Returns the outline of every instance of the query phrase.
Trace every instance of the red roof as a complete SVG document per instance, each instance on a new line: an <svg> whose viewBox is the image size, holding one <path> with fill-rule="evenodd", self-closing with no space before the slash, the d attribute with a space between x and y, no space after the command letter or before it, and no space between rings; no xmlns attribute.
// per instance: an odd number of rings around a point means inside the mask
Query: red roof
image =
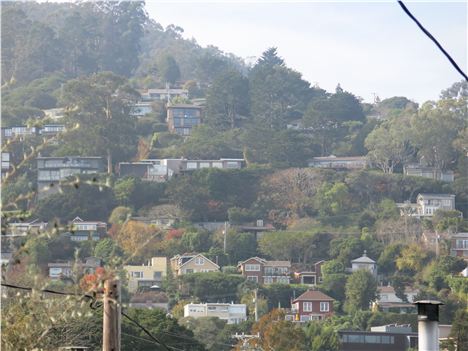
<svg viewBox="0 0 468 351"><path fill-rule="evenodd" d="M293 301L293 302L300 301L333 301L334 299L327 295L317 290L308 290Z"/></svg>

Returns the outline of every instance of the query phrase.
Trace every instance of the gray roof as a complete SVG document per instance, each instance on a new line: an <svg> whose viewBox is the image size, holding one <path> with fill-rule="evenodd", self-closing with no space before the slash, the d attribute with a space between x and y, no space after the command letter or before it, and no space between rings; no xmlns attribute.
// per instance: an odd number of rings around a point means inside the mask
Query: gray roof
<svg viewBox="0 0 468 351"><path fill-rule="evenodd" d="M365 249L363 256L362 256L351 261L353 263L370 263L375 264L376 262L367 256L367 253Z"/></svg>

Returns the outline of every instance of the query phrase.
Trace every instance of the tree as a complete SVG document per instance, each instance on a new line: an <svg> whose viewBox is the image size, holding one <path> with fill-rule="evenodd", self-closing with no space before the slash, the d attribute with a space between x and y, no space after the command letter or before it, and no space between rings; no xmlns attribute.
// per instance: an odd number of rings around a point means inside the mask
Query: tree
<svg viewBox="0 0 468 351"><path fill-rule="evenodd" d="M322 216L331 216L343 213L345 209L349 211L349 207L351 206L351 202L349 200L349 193L348 188L345 183L340 182L334 183L336 184L325 183L319 188L316 197L317 205L319 212Z"/></svg>
<svg viewBox="0 0 468 351"><path fill-rule="evenodd" d="M194 336L193 332L178 323L176 319L167 316L165 311L157 309L140 309L130 308L125 311L132 319L145 326L152 335L157 335L159 340L170 348L183 348L184 351L204 351L205 349L202 344ZM147 334L143 330L127 319L123 317L122 322L122 350L149 351L156 349L153 341L148 341ZM126 337L129 335L135 336L135 338Z"/></svg>
<svg viewBox="0 0 468 351"><path fill-rule="evenodd" d="M234 70L229 70L217 77L207 92L206 123L214 128L218 130L224 130L233 129L239 126L239 122L249 113L249 84L248 79L238 72Z"/></svg>
<svg viewBox="0 0 468 351"><path fill-rule="evenodd" d="M200 301L211 302L218 302L222 301L229 302L236 300L237 298L236 292L237 288L245 279L241 276L237 274L235 275L226 274L218 272L210 272L206 273L199 273L187 274L179 277L180 281L182 284L182 290L189 296L197 297Z"/></svg>
<svg viewBox="0 0 468 351"><path fill-rule="evenodd" d="M204 345L207 351L227 351L232 350L228 343L231 341L229 337L226 339L222 331L226 328L227 322L216 317L202 317L196 319L192 317L187 317L179 320L179 324L185 327L193 332L194 338Z"/></svg>
<svg viewBox="0 0 468 351"><path fill-rule="evenodd" d="M456 314L451 330L448 341L448 346L449 346L448 350L452 351L462 351L468 349L468 311L465 309L459 309Z"/></svg>
<svg viewBox="0 0 468 351"><path fill-rule="evenodd" d="M284 312L278 309L274 309L269 314L265 315L257 322L252 327L252 334L259 333L261 338L255 339L250 343L255 346L259 346L266 350L281 350L298 351L307 350L304 330L289 321L284 320Z"/></svg>
<svg viewBox="0 0 468 351"><path fill-rule="evenodd" d="M341 345L338 333L334 329L331 325L324 325L324 323L316 322L315 321L307 324L305 328L305 333L308 340L311 346L311 351L338 351Z"/></svg>
<svg viewBox="0 0 468 351"><path fill-rule="evenodd" d="M169 55L165 55L159 60L158 67L159 71L164 81L173 84L178 80L179 80L181 75L180 72L179 66L178 66L176 61L173 56Z"/></svg>
<svg viewBox="0 0 468 351"><path fill-rule="evenodd" d="M443 169L447 168L456 158L456 154L452 142L456 139L458 132L467 127L466 116L461 113L454 112L454 108L452 103L444 101L440 101L436 103L425 103L413 118L412 121L413 141L415 146L418 150L418 156L425 164Z"/></svg>
<svg viewBox="0 0 468 351"><path fill-rule="evenodd" d="M112 210L112 212L108 220L109 224L122 224L128 219L131 217L132 213L131 209L127 207L122 206L118 206Z"/></svg>
<svg viewBox="0 0 468 351"><path fill-rule="evenodd" d="M346 135L356 124L351 122L364 122L364 114L359 100L352 94L338 89L335 94L327 95L323 94L313 99L308 106L303 118L304 126L309 128L316 139L320 141L321 156L328 155L339 140L343 139Z"/></svg>
<svg viewBox="0 0 468 351"><path fill-rule="evenodd" d="M108 162L108 172L112 173L112 161L122 161L129 158L135 153L137 142L134 122L129 116L129 103L137 96L135 91L127 87L125 79L108 72L104 72L92 76L69 81L62 87L61 103L69 109L67 117L67 124L70 130L61 141L61 145L56 154L62 155L73 154L100 156L107 156Z"/></svg>
<svg viewBox="0 0 468 351"><path fill-rule="evenodd" d="M268 129L279 130L285 128L288 120L300 118L314 92L310 87L310 83L302 79L301 74L285 66L282 60L276 56L276 49L269 49L254 67L249 74L250 87L251 109L253 119Z"/></svg>
<svg viewBox="0 0 468 351"><path fill-rule="evenodd" d="M258 243L260 252L274 259L287 260L302 263L310 263L311 258L323 257L328 247L330 238L326 235L312 232L295 232L279 231L266 233L261 237Z"/></svg>
<svg viewBox="0 0 468 351"><path fill-rule="evenodd" d="M64 221L69 221L78 216L89 220L103 218L108 218L112 210L115 206L115 199L111 189L104 184L94 176L88 175L86 176L81 176L78 180L74 177L70 179L68 178L62 181L60 185L62 192L50 195L38 201L33 209L35 215L44 220L49 220L53 218L58 218Z"/></svg>
<svg viewBox="0 0 468 351"><path fill-rule="evenodd" d="M345 310L349 313L359 310L368 310L371 302L375 300L377 296L377 283L373 275L368 270L361 269L351 274L347 281L345 291L346 297Z"/></svg>
<svg viewBox="0 0 468 351"><path fill-rule="evenodd" d="M409 132L410 128L406 119L402 118L385 121L368 135L365 141L365 146L369 151L368 156L373 163L385 173L393 173L395 167L403 164L408 161L414 152L410 141L411 139Z"/></svg>
<svg viewBox="0 0 468 351"><path fill-rule="evenodd" d="M396 265L398 270L406 272L411 275L421 272L423 267L427 263L429 256L425 249L420 246L416 244L412 244L402 249L400 256L396 260Z"/></svg>
<svg viewBox="0 0 468 351"><path fill-rule="evenodd" d="M128 221L119 230L115 238L116 242L129 257L131 262L141 263L141 261L145 260L157 255L159 249L159 245L162 239L162 232L154 226L135 221Z"/></svg>
<svg viewBox="0 0 468 351"><path fill-rule="evenodd" d="M111 263L112 259L114 259L122 255L122 253L120 249L112 239L108 238L104 238L97 243L94 249L94 256L102 259L107 264Z"/></svg>

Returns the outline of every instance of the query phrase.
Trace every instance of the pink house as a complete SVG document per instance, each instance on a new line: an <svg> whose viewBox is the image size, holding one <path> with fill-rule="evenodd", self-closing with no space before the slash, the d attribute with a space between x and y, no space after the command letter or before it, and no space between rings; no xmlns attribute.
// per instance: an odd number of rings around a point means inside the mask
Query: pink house
<svg viewBox="0 0 468 351"><path fill-rule="evenodd" d="M333 303L334 299L327 295L317 290L308 290L297 298L292 301L291 308L291 313L286 316L286 319L294 321L305 322L312 320L321 320L332 315L333 315Z"/></svg>

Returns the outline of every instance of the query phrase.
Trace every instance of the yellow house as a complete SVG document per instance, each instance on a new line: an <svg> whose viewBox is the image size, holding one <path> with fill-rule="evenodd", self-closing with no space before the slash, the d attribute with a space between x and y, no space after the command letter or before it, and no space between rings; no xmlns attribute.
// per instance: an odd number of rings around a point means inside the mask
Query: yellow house
<svg viewBox="0 0 468 351"><path fill-rule="evenodd" d="M124 270L127 272L128 282L128 290L132 293L136 292L138 288L145 287L158 286L160 287L163 279L167 274L167 257L152 257L146 265L130 265L124 266Z"/></svg>
<svg viewBox="0 0 468 351"><path fill-rule="evenodd" d="M177 255L171 258L171 269L175 276L179 276L185 274L191 273L206 272L212 272L219 271L220 267L215 263L201 254L185 254L181 255Z"/></svg>

